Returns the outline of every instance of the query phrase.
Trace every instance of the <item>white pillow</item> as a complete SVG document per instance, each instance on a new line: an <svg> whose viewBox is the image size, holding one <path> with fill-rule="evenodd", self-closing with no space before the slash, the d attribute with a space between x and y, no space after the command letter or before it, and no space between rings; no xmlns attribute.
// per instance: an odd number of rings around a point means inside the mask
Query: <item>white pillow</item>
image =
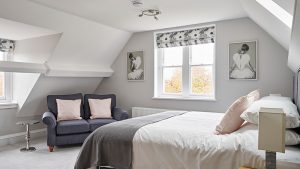
<svg viewBox="0 0 300 169"><path fill-rule="evenodd" d="M285 145L295 145L300 144L300 135L294 131L290 130L286 130L286 132Z"/></svg>
<svg viewBox="0 0 300 169"><path fill-rule="evenodd" d="M272 95L270 96L266 96L260 99L263 100L282 100L291 101L293 100L289 97L285 97Z"/></svg>
<svg viewBox="0 0 300 169"><path fill-rule="evenodd" d="M56 99L57 105L57 109L58 113L57 116L57 121L67 120L71 120L82 119L80 116L81 104L81 99L75 100L66 100Z"/></svg>
<svg viewBox="0 0 300 169"><path fill-rule="evenodd" d="M272 96L268 96L256 101L242 113L240 117L245 120L249 122L254 124L258 124L258 117L259 111L261 107L274 108L282 108L284 112L285 114L286 112L286 128L295 128L300 126L299 115L296 105L292 103L291 99L285 98L287 97Z"/></svg>
<svg viewBox="0 0 300 169"><path fill-rule="evenodd" d="M90 109L91 113L90 119L103 118L112 118L111 111L111 98L107 99L88 99Z"/></svg>

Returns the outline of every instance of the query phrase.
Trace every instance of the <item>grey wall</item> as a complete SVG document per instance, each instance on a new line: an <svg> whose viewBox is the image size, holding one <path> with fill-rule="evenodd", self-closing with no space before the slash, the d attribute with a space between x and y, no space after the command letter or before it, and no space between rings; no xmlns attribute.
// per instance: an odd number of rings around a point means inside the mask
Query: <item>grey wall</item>
<svg viewBox="0 0 300 169"><path fill-rule="evenodd" d="M41 116L37 116L19 117L17 115L18 109L16 108L12 108L14 109L1 109L0 112L0 117L1 115L0 122L0 136L10 134L21 132L24 132L26 127L17 125L15 124L19 121L26 120L30 120L35 119L40 120L41 118ZM31 127L32 130L37 129L44 128L44 125L40 123Z"/></svg>
<svg viewBox="0 0 300 169"><path fill-rule="evenodd" d="M224 112L233 101L240 96L246 94L252 90L259 88L263 95L271 93L279 93L286 96L292 96L292 82L293 74L287 66L287 58L288 52L265 32L265 31L248 18L215 22L217 29L216 52L216 101L197 101L175 100L156 100L152 99L154 91L154 40L152 31L147 32L135 33L128 42L114 63L112 67L115 72L112 77L103 79L96 92L100 94L107 93L115 93L117 96L117 102L118 106L129 111L134 106L166 108L191 110L208 111ZM228 80L228 46L229 42L258 40L258 81ZM130 82L126 80L126 59L127 51L134 51L136 50L143 50L145 59L145 81L141 82Z"/></svg>

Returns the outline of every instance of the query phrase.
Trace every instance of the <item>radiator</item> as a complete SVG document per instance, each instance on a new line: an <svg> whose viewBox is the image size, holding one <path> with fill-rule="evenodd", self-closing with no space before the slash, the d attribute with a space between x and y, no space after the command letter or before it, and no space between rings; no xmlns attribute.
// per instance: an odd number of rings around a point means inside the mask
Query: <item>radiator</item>
<svg viewBox="0 0 300 169"><path fill-rule="evenodd" d="M136 117L149 115L162 112L167 111L169 110L167 109L152 108L138 107L132 107L132 117Z"/></svg>

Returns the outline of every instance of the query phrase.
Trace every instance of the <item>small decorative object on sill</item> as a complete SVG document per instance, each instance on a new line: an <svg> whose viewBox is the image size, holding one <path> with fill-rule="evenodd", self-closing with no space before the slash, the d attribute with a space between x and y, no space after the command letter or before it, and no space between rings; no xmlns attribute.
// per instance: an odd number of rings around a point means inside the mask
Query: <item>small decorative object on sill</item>
<svg viewBox="0 0 300 169"><path fill-rule="evenodd" d="M257 80L257 41L247 41L243 42L238 42L230 43L229 46L229 79L251 80Z"/></svg>
<svg viewBox="0 0 300 169"><path fill-rule="evenodd" d="M15 46L15 41L6 39L1 39L0 37L0 51L3 52L12 52L14 50Z"/></svg>
<svg viewBox="0 0 300 169"><path fill-rule="evenodd" d="M259 114L259 124L258 149L261 150L266 150L266 169L276 169L276 152L279 152L284 153L285 151L285 127L286 125L285 114L281 108L261 108Z"/></svg>
<svg viewBox="0 0 300 169"><path fill-rule="evenodd" d="M143 81L144 79L145 72L144 71L144 60L143 51L135 51L133 52L128 52L127 55L127 80L132 81Z"/></svg>

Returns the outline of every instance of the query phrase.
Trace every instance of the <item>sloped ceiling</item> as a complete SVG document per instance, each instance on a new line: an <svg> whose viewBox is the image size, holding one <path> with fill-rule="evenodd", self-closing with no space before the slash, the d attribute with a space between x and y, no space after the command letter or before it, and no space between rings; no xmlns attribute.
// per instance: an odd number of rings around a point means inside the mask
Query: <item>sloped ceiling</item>
<svg viewBox="0 0 300 169"><path fill-rule="evenodd" d="M289 45L291 33L291 29L272 14L268 11L262 6L254 0L240 0L240 2L250 18L261 27L268 33L287 50L289 49ZM282 7L287 11L293 15L293 11L295 2L295 0L274 0L274 3L275 2Z"/></svg>
<svg viewBox="0 0 300 169"><path fill-rule="evenodd" d="M132 33L98 23L60 11L26 0L0 0L0 18L2 18L35 27L45 28L45 30L50 30L61 33L56 44L49 43L49 47L53 46L52 50L43 49L44 53L40 51L42 47L36 44L48 38L48 42L58 37L44 36L43 31L32 31L33 34L40 33L40 37L26 39L26 37L16 37L17 42L16 53L16 59L21 60L28 60L41 63L47 61L47 66L51 67L55 71L56 75L66 72L70 74L72 71L76 73L83 69L96 72L99 71L108 72L112 72L111 65L130 37ZM46 109L45 103L47 94L65 94L78 92L87 93L93 93L101 81L101 77L94 78L82 77L49 77L38 74L24 74L20 73L15 75L14 81L21 86L13 86L17 88L15 94L21 97L15 97L19 103L19 107L18 116L30 116L40 114ZM32 45L26 46L25 42ZM23 82L26 78L27 82ZM30 49L31 53L27 50Z"/></svg>
<svg viewBox="0 0 300 169"><path fill-rule="evenodd" d="M62 36L52 56L48 59L48 64L53 67L63 69L68 65L76 70L76 65L81 66L81 65L90 66L96 65L93 68L105 69L110 70L111 65L131 35L129 32L114 28L69 14L25 0L0 0L1 4L0 9L0 17L28 24L46 28L58 32L62 32Z"/></svg>
<svg viewBox="0 0 300 169"><path fill-rule="evenodd" d="M92 0L88 1L82 0L31 0L31 1L78 16L100 23L105 24L119 29L136 32L175 27L194 24L230 19L245 17L249 17L267 32L288 51L291 29L284 24L277 18L263 7L255 0L228 0L224 1L216 0L162 0L140 0L144 4L140 7L135 7L131 4L131 0L125 0L121 1L117 0L105 0L101 1L97 0ZM162 13L159 17L159 21L154 20L152 17L137 17L140 11L148 8L161 9ZM293 15L294 4L295 0L272 0Z"/></svg>
<svg viewBox="0 0 300 169"><path fill-rule="evenodd" d="M133 32L138 32L166 28L216 21L221 20L238 18L247 16L238 0L164 0L141 0L144 4L140 7L135 7L131 4L131 0L88 0L90 1L82 0L32 0L32 1L82 17L100 23L121 29ZM159 17L159 21L157 21L151 17L138 17L142 9L152 8L161 10L162 14Z"/></svg>

